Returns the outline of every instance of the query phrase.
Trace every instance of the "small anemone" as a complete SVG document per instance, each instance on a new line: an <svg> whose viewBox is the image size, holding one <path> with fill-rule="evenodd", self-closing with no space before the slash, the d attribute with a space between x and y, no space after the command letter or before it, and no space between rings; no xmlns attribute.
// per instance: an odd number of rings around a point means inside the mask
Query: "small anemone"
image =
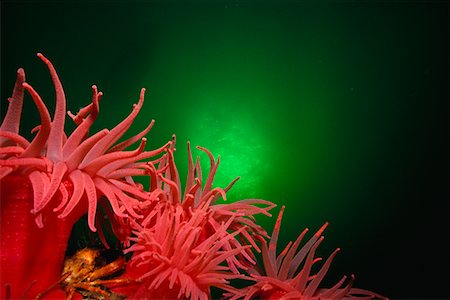
<svg viewBox="0 0 450 300"><path fill-rule="evenodd" d="M268 246L266 240L261 239L262 245L262 258L263 264L261 270L255 268L247 270L251 277L247 278L255 282L255 283L234 293L229 293L226 295L232 299L296 299L315 300L322 299L326 300L351 299L386 299L386 298L370 291L352 287L355 278L352 274L349 282L345 284L347 276L343 276L332 288L321 288L319 287L329 268L334 258L340 249L336 249L328 258L316 274L311 273L313 265L321 261L321 258L315 258L315 254L316 250L323 240L322 233L329 224L326 223L299 249L300 244L309 229L306 229L300 234L294 243L290 242L281 253L277 256L277 243L280 230L282 217L285 207L283 206L279 214Z"/></svg>

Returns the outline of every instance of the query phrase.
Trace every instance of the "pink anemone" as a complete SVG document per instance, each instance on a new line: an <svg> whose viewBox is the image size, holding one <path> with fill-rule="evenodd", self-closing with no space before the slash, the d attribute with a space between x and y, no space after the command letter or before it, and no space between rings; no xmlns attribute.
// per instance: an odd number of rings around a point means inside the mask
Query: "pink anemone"
<svg viewBox="0 0 450 300"><path fill-rule="evenodd" d="M54 115L52 119L42 99L32 86L25 82L25 72L19 68L12 97L8 99L9 106L0 129L1 240L1 280L2 298L6 297L6 289L10 293L9 297L33 297L59 279L69 236L73 225L87 211L89 227L92 231L96 231L95 223L97 206L102 195L107 199L106 204L120 222L130 217L140 219L139 209L148 199L148 193L143 190L141 185L134 182L132 176L147 175L147 160L165 152L171 143L152 151L145 151L146 135L153 125L153 121L141 132L128 140L115 144L129 128L143 105L145 89L141 90L139 101L126 118L111 130L104 129L92 135L87 134L99 112L99 103L102 93L98 91L96 86L92 86L92 103L81 109L77 115L69 114L78 127L68 136L64 131L66 108L66 100L62 85L51 62L41 54L37 56L47 65L56 91L56 105ZM24 94L24 88L28 91L36 105L41 119L41 124L33 130L38 132L31 142L19 133ZM135 150L125 151L125 148L140 140L140 144ZM153 163L157 163L161 158L153 159ZM26 296L22 293L27 290Z"/></svg>
<svg viewBox="0 0 450 300"><path fill-rule="evenodd" d="M268 201L257 199L247 199L228 204L217 204L216 201L220 198L226 199L226 193L238 179L233 180L226 188L213 188L214 177L221 158L216 161L209 150L197 147L208 155L210 160L210 169L203 184L199 157L194 165L190 146L188 142L188 172L184 195L181 191L180 180L173 156L175 140L156 169L152 163L147 163L151 175L150 190L150 201L143 211L144 218L132 223L135 237L129 238L134 244L125 251L133 253L131 263L127 265L124 277L137 279L144 282L137 293L133 292L135 288L118 288L116 291L139 298L185 298L191 295L192 299L207 299L211 285L227 291L236 290L223 280L242 277L241 271L256 263L252 257L251 248L259 249L255 241L267 235L266 231L256 223L255 214L262 214L270 216L269 212L275 205ZM210 254L200 257L198 252L200 245L203 252ZM178 271L185 275L176 277ZM160 252L166 253L163 260ZM179 261L179 255L186 257ZM157 284L151 283L160 278ZM206 268L207 264L214 269ZM212 281L207 284L206 278Z"/></svg>
<svg viewBox="0 0 450 300"><path fill-rule="evenodd" d="M134 231L135 237L130 239L135 243L124 252L133 252L132 258L127 267L126 276L134 275L139 284L127 292L132 299L180 299L205 300L211 298L210 287L216 287L231 292L236 291L229 283L230 279L242 277L232 272L228 266L223 264L228 258L236 255L251 246L241 246L230 249L224 249L224 246L245 228L229 233L233 218L229 219L227 223L222 223L215 232L206 238L202 238L202 231L208 216L207 205L192 211L188 220L183 216L184 212L180 206L174 207L167 204L167 208L156 213L154 225L148 228L141 227Z"/></svg>
<svg viewBox="0 0 450 300"><path fill-rule="evenodd" d="M269 244L262 238L262 250L263 270L254 269L250 269L249 273L255 283L243 289L236 293L230 293L226 295L232 299L268 299L272 300L281 299L328 300L351 299L386 299L386 298L370 291L365 290L352 287L354 279L354 275L352 275L349 282L345 284L347 277L346 275L331 288L321 288L319 287L329 268L334 258L340 249L336 249L328 258L317 273L312 274L312 267L323 259L314 257L316 250L323 240L322 233L328 225L326 222L299 250L300 244L309 229L305 229L293 244L291 241L277 257L277 244L283 212L285 207L283 206L278 216Z"/></svg>
<svg viewBox="0 0 450 300"><path fill-rule="evenodd" d="M154 199L153 207L142 221L142 227L151 225L159 205L165 207L167 202L173 206L182 208L184 218L189 219L194 211L204 206L208 214L202 232L202 238L206 238L217 230L221 223L226 223L232 216L233 220L230 224L230 230L239 232L235 239L231 239L224 244L224 249L229 250L242 245L250 245L258 251L259 249L255 240L257 236L267 237L266 231L256 223L255 215L262 214L271 217L269 211L276 206L273 202L260 199L246 199L227 204L218 204L217 200L221 199L226 200L226 194L239 178L234 179L226 188L213 187L214 178L220 162L220 156L216 161L211 152L204 148L197 147L208 155L210 162L210 167L204 182L203 180L199 157L193 162L191 149L188 142L188 171L185 189L183 195L177 168L174 161L174 140L172 146L167 151L167 156L163 158L157 170L149 163L151 178L156 178L151 186L151 199ZM238 255L238 257L232 256L227 259L228 264L233 272L239 273L238 268L246 269L246 265L255 263L251 257L248 250Z"/></svg>

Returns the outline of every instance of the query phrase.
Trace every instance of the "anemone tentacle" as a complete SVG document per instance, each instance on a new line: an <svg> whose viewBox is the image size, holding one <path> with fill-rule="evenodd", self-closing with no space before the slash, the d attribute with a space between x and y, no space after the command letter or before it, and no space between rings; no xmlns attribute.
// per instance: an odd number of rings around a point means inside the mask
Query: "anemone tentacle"
<svg viewBox="0 0 450 300"><path fill-rule="evenodd" d="M20 126L21 115L22 111L24 94L23 86L22 85L25 81L25 73L23 69L19 68L17 72L17 75L15 84L11 98L9 98L9 105L6 114L2 123L0 127L0 131L4 131L13 133L18 134ZM0 146L5 146L8 144L4 144L7 140L3 137L0 136Z"/></svg>

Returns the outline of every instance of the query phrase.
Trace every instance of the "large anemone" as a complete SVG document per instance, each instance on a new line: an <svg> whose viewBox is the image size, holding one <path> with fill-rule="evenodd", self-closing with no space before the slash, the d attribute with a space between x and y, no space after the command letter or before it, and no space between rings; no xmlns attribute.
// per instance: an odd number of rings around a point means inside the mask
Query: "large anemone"
<svg viewBox="0 0 450 300"><path fill-rule="evenodd" d="M64 130L66 110L66 101L64 91L58 76L51 62L41 54L37 56L48 66L56 94L56 103L55 112L52 119L40 96L30 84L26 83L24 70L19 68L12 97L8 99L9 106L0 128L1 235L2 239L1 255L2 263L1 285L3 296L4 285L12 292L11 297L27 296L31 297L58 279L72 226L83 214L88 213L88 225L92 231L96 231L95 222L97 208L99 204L113 211L114 217L122 220L128 217L139 218L138 209L148 199L148 195L139 184L135 183L132 176L147 175L147 163L149 159L154 158L153 163L157 163L159 159L153 157L163 153L170 143L154 151L144 151L146 141L144 137L153 125L153 120L142 132L131 138L120 143L116 143L129 128L143 105L145 89L141 90L138 103L134 105L131 112L125 119L112 129L104 129L90 136L89 131L99 112L99 103L102 93L98 91L96 86L92 86L92 102L74 115L68 112L77 126L72 133L66 134ZM19 133L21 116L25 89L29 92L39 112L41 124L34 129L36 135L30 142ZM140 140L140 144L135 150L125 151L125 148ZM21 294L33 283L26 295Z"/></svg>

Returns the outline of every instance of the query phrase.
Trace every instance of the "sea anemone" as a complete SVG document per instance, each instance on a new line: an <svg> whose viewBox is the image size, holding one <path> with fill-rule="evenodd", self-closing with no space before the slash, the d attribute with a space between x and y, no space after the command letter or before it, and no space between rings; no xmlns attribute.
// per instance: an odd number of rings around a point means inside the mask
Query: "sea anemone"
<svg viewBox="0 0 450 300"><path fill-rule="evenodd" d="M273 202L260 199L245 199L226 204L218 204L217 200L221 199L226 200L226 194L239 178L234 179L226 188L213 187L214 178L220 162L220 156L216 161L210 151L202 147L196 147L207 154L210 164L209 171L203 184L202 171L199 157L193 162L191 149L188 141L188 171L185 189L182 196L178 171L174 159L174 150L175 140L167 151L167 155L163 158L156 171L149 163L153 174L152 178L156 178L151 186L151 199L155 199L156 203L143 219L142 226L146 227L153 223L153 219L159 206L165 208L167 203L176 207L181 207L184 219L188 220L198 207L204 207L208 213L202 232L202 238L207 238L219 228L221 223L226 223L231 217L233 219L228 230L239 231L238 236L224 244L224 248L228 250L243 245L250 245L258 251L259 249L255 240L257 236L268 237L266 231L256 223L255 215L262 214L271 217L269 211L276 206ZM245 251L242 258L241 254L237 257L231 256L227 260L232 272L239 273L238 268L246 269L246 262L255 263Z"/></svg>
<svg viewBox="0 0 450 300"><path fill-rule="evenodd" d="M238 278L242 275L234 274L227 265L223 265L226 259L244 251L248 246L241 246L230 249L225 249L225 245L245 228L229 233L233 217L229 218L228 222L220 224L216 231L206 238L201 238L204 224L208 219L208 207L204 205L191 212L190 218L186 220L181 207L169 206L162 211L157 212L154 225L149 228L139 228L133 232L137 236L131 239L135 243L124 252L132 252L133 256L127 267L126 276L141 274L135 279L140 282L129 295L133 299L211 299L210 290L212 286L231 292L236 290L229 285L229 279Z"/></svg>
<svg viewBox="0 0 450 300"><path fill-rule="evenodd" d="M165 249L167 260L172 260L171 267L180 270L193 261L197 261L196 249L200 244L220 252L202 257L203 265L209 260L217 261L212 265L223 263L228 273L223 273L223 279L241 277L241 271L256 263L253 259L250 247L260 251L255 241L267 235L266 231L256 223L254 215L259 214L270 216L269 211L276 205L271 202L259 199L247 199L228 204L216 204L219 198L226 200L226 193L239 178L235 179L225 188L213 188L213 182L221 158L215 160L211 152L204 148L197 147L207 154L210 160L210 168L203 185L201 166L199 158L193 163L190 143L188 143L188 172L185 190L182 196L178 171L174 161L175 139L156 169L153 163L147 163L151 175L148 207L142 209L143 218L132 222L135 237L129 238L134 244L125 251L133 253L130 265L129 263L123 276L140 280L146 279L147 283L140 287L138 293L130 292L136 289L124 287L119 288L115 291L136 297L172 297L176 298L189 296L192 291L197 291L193 299L203 299L209 292L211 285L230 291L231 287L225 282L213 284L208 284L196 281L201 278L212 271L204 268L200 264L189 271L189 277L181 277L177 279L178 285L160 288L147 278L155 278L155 261L149 253L153 251ZM190 243L180 244L176 247L171 244L162 246L163 240L155 241L154 234L163 239L160 235L164 231L175 239L186 240L185 235L194 235ZM182 263L176 258L184 252L189 253L186 258ZM219 262L216 256L220 254L226 253ZM175 247L175 250L167 250L167 247ZM190 287L186 291L185 283ZM154 249L156 242L159 246ZM174 223L179 225L167 225ZM180 229L170 228L174 226Z"/></svg>
<svg viewBox="0 0 450 300"><path fill-rule="evenodd" d="M153 125L153 121L141 132L128 140L114 145L129 128L143 105L145 89L141 90L139 101L134 105L131 114L111 130L105 129L89 136L88 132L99 112L99 103L102 93L98 91L96 86L92 86L92 103L81 109L77 115L69 114L78 127L68 136L64 131L66 108L66 99L60 80L51 62L39 52L38 57L46 64L50 72L56 93L56 105L53 120L40 96L31 85L25 82L25 72L19 68L12 97L8 99L9 107L0 128L1 239L1 276L2 298L6 297L6 285L12 298L21 296L32 297L59 279L68 239L73 225L87 211L89 228L96 232L95 222L97 207L102 196L103 205L110 206L116 218L123 219L128 217L139 218L138 209L148 198L148 193L143 190L141 185L135 183L132 176L147 175L146 162L142 162L163 153L171 143L153 151L144 151L146 141L144 137ZM29 92L40 114L41 124L33 130L38 132L31 142L19 134L19 129L25 88ZM129 146L140 140L140 144L135 151L123 151ZM26 295L21 294L32 284Z"/></svg>
<svg viewBox="0 0 450 300"><path fill-rule="evenodd" d="M277 244L283 212L285 207L283 206L280 211L268 246L266 241L262 238L262 256L263 264L262 268L250 268L248 272L255 283L234 293L229 293L226 295L232 299L268 299L272 300L281 299L327 300L352 299L386 299L386 298L370 291L365 290L352 287L355 278L352 274L349 282L345 284L347 277L346 275L331 288L321 288L319 287L329 268L334 258L340 249L336 249L328 258L316 274L312 274L311 270L313 265L321 261L321 258L315 258L315 254L316 250L323 240L322 233L329 224L326 223L297 251L301 242L309 229L305 229L298 237L294 243L290 242L281 253L277 256Z"/></svg>

